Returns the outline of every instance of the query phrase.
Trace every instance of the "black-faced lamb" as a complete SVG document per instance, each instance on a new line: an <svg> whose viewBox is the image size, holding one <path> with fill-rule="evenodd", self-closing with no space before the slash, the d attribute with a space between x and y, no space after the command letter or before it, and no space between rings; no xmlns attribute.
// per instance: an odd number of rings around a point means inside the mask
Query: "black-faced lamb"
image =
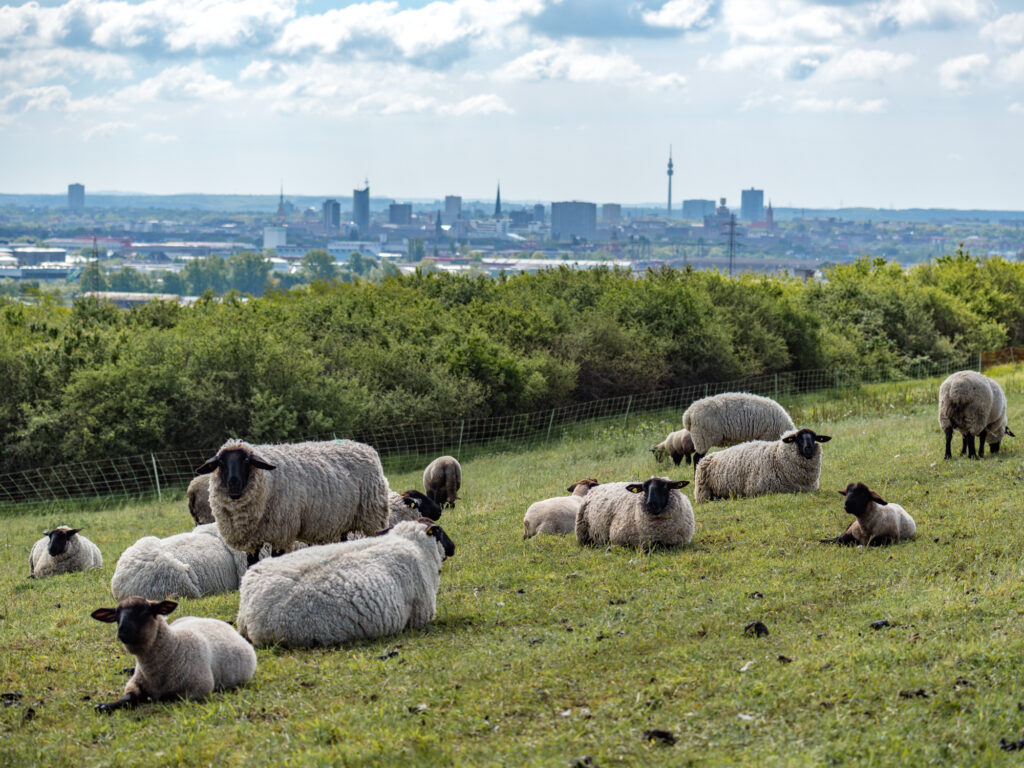
<svg viewBox="0 0 1024 768"><path fill-rule="evenodd" d="M442 529L427 518L416 521L404 521L376 536L341 543L313 547L263 561L248 570L241 583L237 625L240 631L257 646L277 644L288 647L328 646L363 639L371 639L426 625L434 616L442 561L454 554L454 545Z"/></svg>
<svg viewBox="0 0 1024 768"><path fill-rule="evenodd" d="M807 428L788 433L776 441L749 441L709 455L699 464L695 473L695 503L701 503L720 498L756 496L765 494L806 492L818 490L822 453L820 444L831 440L830 436L818 434Z"/></svg>
<svg viewBox="0 0 1024 768"><path fill-rule="evenodd" d="M186 493L189 511L195 525L214 523L214 518L210 507L209 496L209 475L199 475L193 478L188 487Z"/></svg>
<svg viewBox="0 0 1024 768"><path fill-rule="evenodd" d="M887 502L876 492L861 482L848 483L847 489L838 492L845 498L844 505L845 511L855 517L843 534L835 538L823 539L821 543L852 544L879 546L914 537L916 533L916 526L914 521L904 508L897 504Z"/></svg>
<svg viewBox="0 0 1024 768"><path fill-rule="evenodd" d="M652 477L646 481L629 483L621 482L603 484L591 489L583 499L575 520L575 532L578 543L582 545L600 545L607 544L649 550L658 547L674 547L689 544L696 526L690 501L678 490L689 484L686 480L671 481L666 478Z"/></svg>
<svg viewBox="0 0 1024 768"><path fill-rule="evenodd" d="M163 619L177 607L177 603L169 600L151 602L137 595L119 601L117 608L99 608L90 615L98 621L117 624L117 637L136 658L134 673L125 686L123 695L115 701L98 705L97 709L102 712L110 712L123 707L131 707L148 700L156 701L181 698L194 699L203 698L214 690L233 688L251 680L258 662L253 648L226 622L210 618L182 617L169 624Z"/></svg>
<svg viewBox="0 0 1024 768"><path fill-rule="evenodd" d="M276 554L285 551L297 540L309 544L320 544L344 540L350 531L372 533L386 526L389 514L388 487L377 452L371 446L347 440L255 446L243 441L231 440L222 445L217 454L197 469L198 474L211 474L209 482L210 506L221 534L230 547L247 553L249 564L256 563L261 546L267 542Z"/></svg>
<svg viewBox="0 0 1024 768"><path fill-rule="evenodd" d="M795 429L794 423L783 407L772 399L748 393L726 393L703 398L692 403L683 414L682 421L684 428L688 430L694 447L693 461L695 469L710 449L717 446L730 446L753 440L776 440L787 432Z"/></svg>
<svg viewBox="0 0 1024 768"><path fill-rule="evenodd" d="M423 478L424 489L427 495L442 507L453 507L458 497L457 494L462 484L462 473L461 466L455 457L445 455L437 458L430 463L424 471Z"/></svg>
<svg viewBox="0 0 1024 768"><path fill-rule="evenodd" d="M1004 435L1015 436L1007 426L1005 395L1000 385L994 380L975 371L965 370L952 374L941 383L939 393L939 424L945 435L945 459L952 459L951 444L954 429L962 433L964 446L970 458L981 458L984 454L984 445L988 443L993 454L998 452ZM974 438L978 437L978 447L976 453Z"/></svg>
<svg viewBox="0 0 1024 768"><path fill-rule="evenodd" d="M687 464L691 464L691 457L695 450L694 444L689 430L683 429L672 432L660 443L650 448L657 462L662 462L666 456L671 458L677 467L684 458Z"/></svg>
<svg viewBox="0 0 1024 768"><path fill-rule="evenodd" d="M390 490L388 495L389 509L388 525L393 526L400 522L407 520L414 520L424 517L437 522L442 513L441 507L432 499L417 490L411 489L400 494Z"/></svg>
<svg viewBox="0 0 1024 768"><path fill-rule="evenodd" d="M59 526L51 530L43 532L44 536L35 542L30 553L30 578L43 578L59 574L83 571L102 567L102 556L98 546L85 537L78 534L81 529L73 529L67 526Z"/></svg>
<svg viewBox="0 0 1024 768"><path fill-rule="evenodd" d="M592 478L585 478L574 483L566 489L570 495L551 498L535 502L529 506L524 517L524 539L543 534L569 534L574 532L576 518L582 499L586 496L590 489L599 485L598 481Z"/></svg>

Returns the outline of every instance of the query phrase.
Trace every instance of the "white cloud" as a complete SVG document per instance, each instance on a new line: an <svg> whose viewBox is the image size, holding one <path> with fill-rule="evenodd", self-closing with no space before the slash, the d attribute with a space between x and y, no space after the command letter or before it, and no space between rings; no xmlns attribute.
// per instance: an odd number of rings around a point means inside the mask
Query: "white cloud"
<svg viewBox="0 0 1024 768"><path fill-rule="evenodd" d="M977 23L988 17L995 10L992 0L884 0L875 7L873 15L875 23L883 30L899 29L955 27L961 25Z"/></svg>
<svg viewBox="0 0 1024 768"><path fill-rule="evenodd" d="M147 142L161 144L173 143L179 140L178 136L170 134L166 134L155 132L150 132L145 135L144 138Z"/></svg>
<svg viewBox="0 0 1024 768"><path fill-rule="evenodd" d="M939 68L939 81L943 88L951 90L963 90L978 82L986 73L991 63L989 57L985 54L972 54L944 61Z"/></svg>
<svg viewBox="0 0 1024 768"><path fill-rule="evenodd" d="M1006 46L1012 46L1024 43L1024 12L1004 15L982 27L980 31L981 36L992 39L997 45Z"/></svg>
<svg viewBox="0 0 1024 768"><path fill-rule="evenodd" d="M1024 83L1024 50L1021 50L1000 61L997 68L998 75L1005 81L1012 83Z"/></svg>
<svg viewBox="0 0 1024 768"><path fill-rule="evenodd" d="M816 77L826 81L871 80L881 80L912 65L916 60L915 56L907 53L897 54L881 50L851 49L823 63L816 73Z"/></svg>
<svg viewBox="0 0 1024 768"><path fill-rule="evenodd" d="M67 49L49 49L44 50L18 51L0 59L0 79L7 87L38 84L57 79L66 84L79 81L86 76L95 79L130 79L133 70L128 59L121 55L90 51L82 51Z"/></svg>
<svg viewBox="0 0 1024 768"><path fill-rule="evenodd" d="M513 110L498 96L494 94L481 94L464 99L453 105L443 105L438 108L438 114L460 116L497 114L513 114Z"/></svg>
<svg viewBox="0 0 1024 768"><path fill-rule="evenodd" d="M1014 102L1008 107L1008 111L1015 114L1020 114L1024 115L1024 103L1020 102Z"/></svg>
<svg viewBox="0 0 1024 768"><path fill-rule="evenodd" d="M118 132L136 127L134 123L115 121L96 124L87 129L83 134L83 138L88 141L94 138L106 138Z"/></svg>
<svg viewBox="0 0 1024 768"><path fill-rule="evenodd" d="M534 81L557 80L582 83L600 83L609 82L620 83L630 86L639 85L649 88L663 88L680 87L686 80L679 74L656 75L647 71L628 55L612 51L608 53L589 53L575 40L566 45L554 45L531 51L520 56L502 67L495 74L496 79L504 81Z"/></svg>
<svg viewBox="0 0 1024 768"><path fill-rule="evenodd" d="M792 111L801 112L826 113L830 112L847 113L876 113L884 111L887 104L886 99L872 99L860 101L844 97L839 99L810 97L802 97L795 100L791 107Z"/></svg>
<svg viewBox="0 0 1024 768"><path fill-rule="evenodd" d="M745 45L727 49L719 57L705 57L699 64L704 68L727 72L746 71L767 75L779 79L791 79L802 80L811 76L837 52L834 46L787 46L765 45Z"/></svg>
<svg viewBox="0 0 1024 768"><path fill-rule="evenodd" d="M711 0L668 0L659 10L647 10L642 13L642 18L645 23L651 26L678 30L701 29L708 27L711 23L714 4Z"/></svg>
<svg viewBox="0 0 1024 768"><path fill-rule="evenodd" d="M829 43L859 34L863 30L864 20L851 10L835 5L815 5L795 0L728 0L723 7L722 20L733 43L759 43L782 46L804 43Z"/></svg>

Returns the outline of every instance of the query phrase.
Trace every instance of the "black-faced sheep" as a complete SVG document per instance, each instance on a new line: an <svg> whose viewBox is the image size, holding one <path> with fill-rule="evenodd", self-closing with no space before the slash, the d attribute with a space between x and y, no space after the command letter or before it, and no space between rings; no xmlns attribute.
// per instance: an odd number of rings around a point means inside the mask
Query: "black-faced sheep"
<svg viewBox="0 0 1024 768"><path fill-rule="evenodd" d="M776 440L789 431L795 430L795 425L784 408L772 399L748 393L725 393L697 400L688 407L682 417L683 427L689 430L694 449L693 461L695 469L710 449L717 446L730 446L753 440Z"/></svg>
<svg viewBox="0 0 1024 768"><path fill-rule="evenodd" d="M690 502L679 490L688 484L686 480L672 481L665 478L652 477L646 481L629 483L622 482L603 484L591 489L583 499L575 520L575 532L578 543L582 545L597 545L608 544L649 550L658 547L672 547L689 544L696 524Z"/></svg>
<svg viewBox="0 0 1024 768"><path fill-rule="evenodd" d="M1005 394L998 383L978 372L966 370L953 373L942 382L939 392L939 424L945 435L945 459L952 458L951 447L953 431L960 431L963 437L963 447L970 458L981 458L984 454L984 447L987 441L993 454L998 452L1004 435L1015 436L1007 426ZM978 437L978 448L975 452L974 437Z"/></svg>
<svg viewBox="0 0 1024 768"><path fill-rule="evenodd" d="M845 498L844 507L846 512L855 517L843 534L835 538L823 539L821 543L855 544L876 546L893 543L902 539L913 538L916 534L916 525L910 515L898 504L886 502L880 495L861 482L849 483L845 490L838 492Z"/></svg>
<svg viewBox="0 0 1024 768"><path fill-rule="evenodd" d="M599 485L598 480L587 478L573 483L567 490L570 495L551 498L535 502L529 506L524 517L524 539L543 534L569 534L574 532L576 518L582 499L586 496L590 489Z"/></svg>
<svg viewBox="0 0 1024 768"><path fill-rule="evenodd" d="M453 507L458 497L457 494L462 484L462 472L460 463L452 456L441 456L432 461L426 468L423 475L424 490L429 497L443 507Z"/></svg>
<svg viewBox="0 0 1024 768"><path fill-rule="evenodd" d="M435 501L417 490L411 489L400 494L391 490L388 495L389 509L388 525L393 526L400 522L407 520L414 520L425 517L436 522L441 516L443 510Z"/></svg>
<svg viewBox="0 0 1024 768"><path fill-rule="evenodd" d="M59 574L83 571L102 567L102 556L98 546L85 537L78 535L81 528L73 529L67 526L58 526L52 530L44 532L44 536L35 542L30 554L30 578L43 578Z"/></svg>

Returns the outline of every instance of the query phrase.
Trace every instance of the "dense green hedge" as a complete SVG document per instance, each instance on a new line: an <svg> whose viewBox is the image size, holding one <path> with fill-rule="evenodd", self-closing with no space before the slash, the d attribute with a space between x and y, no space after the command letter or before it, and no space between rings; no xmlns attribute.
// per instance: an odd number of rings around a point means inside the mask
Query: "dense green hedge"
<svg viewBox="0 0 1024 768"><path fill-rule="evenodd" d="M664 270L638 276L607 269L580 271L564 268L492 279L434 274L387 278L384 282L319 283L246 301L234 294L215 299L208 294L190 309L159 302L125 311L85 299L68 308L46 297L31 305L4 298L0 304L0 471L149 451L215 446L234 434L262 441L288 440L334 432L342 435L369 425L507 414L591 399L779 371L837 367L883 374L908 369L917 361L1024 343L1024 265L959 253L907 271L878 258L833 268L822 283L749 275L734 279L715 272Z"/></svg>

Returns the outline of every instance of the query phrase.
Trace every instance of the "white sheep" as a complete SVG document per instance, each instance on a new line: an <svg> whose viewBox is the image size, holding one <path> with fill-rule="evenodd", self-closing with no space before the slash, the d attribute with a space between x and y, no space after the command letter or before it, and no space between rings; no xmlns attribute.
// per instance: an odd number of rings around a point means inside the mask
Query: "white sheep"
<svg viewBox="0 0 1024 768"><path fill-rule="evenodd" d="M30 578L42 578L60 574L90 570L102 566L102 556L98 546L85 537L78 535L81 528L73 529L67 526L58 526L52 530L44 532L44 536L35 542L30 553Z"/></svg>
<svg viewBox="0 0 1024 768"><path fill-rule="evenodd" d="M210 507L209 496L209 475L197 475L189 484L186 494L190 514L196 525L214 523L214 518Z"/></svg>
<svg viewBox="0 0 1024 768"><path fill-rule="evenodd" d="M277 644L288 647L309 647L335 645L354 640L371 639L426 625L434 617L441 562L454 554L454 545L440 527L425 518L419 521L403 521L381 535L342 543L311 547L294 553L262 561L249 569L241 581L237 628L257 646Z"/></svg>
<svg viewBox="0 0 1024 768"><path fill-rule="evenodd" d="M677 467L684 458L687 464L691 464L691 457L695 450L694 442L688 429L683 429L672 432L660 443L650 449L657 461L662 462L667 454L673 461Z"/></svg>
<svg viewBox="0 0 1024 768"><path fill-rule="evenodd" d="M962 455L966 451L970 458L982 458L986 442L990 444L992 453L998 453L1003 435L1016 436L1007 426L1005 395L1000 385L992 379L974 371L964 370L952 374L941 383L939 393L939 424L945 434L945 459L951 458L951 442L954 429L962 433L963 439ZM978 448L976 454L974 440L978 436Z"/></svg>
<svg viewBox="0 0 1024 768"><path fill-rule="evenodd" d="M689 430L694 449L693 461L695 469L710 449L717 446L730 446L753 440L776 440L787 432L795 429L795 425L784 408L772 399L748 393L727 393L703 398L692 403L683 414L682 421L684 428Z"/></svg>
<svg viewBox="0 0 1024 768"><path fill-rule="evenodd" d="M831 436L819 435L808 428L786 433L779 441L749 441L709 455L699 464L695 473L695 502L700 503L720 498L753 496L767 494L813 491L818 489L822 452L819 444L831 440Z"/></svg>
<svg viewBox="0 0 1024 768"><path fill-rule="evenodd" d="M570 495L551 498L535 502L529 506L524 517L524 539L543 534L573 534L577 514L582 500L591 488L600 485L596 479L586 478L573 483L567 490Z"/></svg>
<svg viewBox="0 0 1024 768"><path fill-rule="evenodd" d="M230 440L221 447L217 454L197 469L198 474L211 474L209 482L210 505L221 534L230 547L247 553L249 565L257 561L260 548L267 542L276 553L285 551L297 540L311 545L341 541L353 530L370 534L385 527L389 518L388 487L377 452L371 446L347 440L254 446L242 441Z"/></svg>
<svg viewBox="0 0 1024 768"><path fill-rule="evenodd" d="M841 536L829 539L823 539L821 543L854 544L877 546L915 537L916 533L916 523L903 507L894 503L888 503L877 493L861 482L848 483L847 489L838 492L845 498L844 507L846 512L855 516L853 520Z"/></svg>
<svg viewBox="0 0 1024 768"><path fill-rule="evenodd" d="M652 477L644 482L626 483L622 482L603 484L591 489L583 499L575 520L575 532L578 543L582 545L597 545L608 544L649 550L658 547L684 546L691 541L695 526L692 507L689 500L679 491L688 481L671 481L666 478Z"/></svg>
<svg viewBox="0 0 1024 768"><path fill-rule="evenodd" d="M461 466L455 457L445 455L437 458L430 463L424 471L423 478L424 489L427 495L443 507L453 507L462 482L462 471Z"/></svg>
<svg viewBox="0 0 1024 768"><path fill-rule="evenodd" d="M151 602L139 596L132 596L120 601L116 608L99 608L90 615L98 621L117 624L117 637L136 658L134 673L125 686L123 695L115 701L98 705L98 711L109 712L124 707L130 707L147 700L156 701L179 698L196 699L204 697L214 690L233 688L251 680L258 662L253 648L226 622L210 618L182 617L169 624L163 618L178 606L172 601Z"/></svg>

